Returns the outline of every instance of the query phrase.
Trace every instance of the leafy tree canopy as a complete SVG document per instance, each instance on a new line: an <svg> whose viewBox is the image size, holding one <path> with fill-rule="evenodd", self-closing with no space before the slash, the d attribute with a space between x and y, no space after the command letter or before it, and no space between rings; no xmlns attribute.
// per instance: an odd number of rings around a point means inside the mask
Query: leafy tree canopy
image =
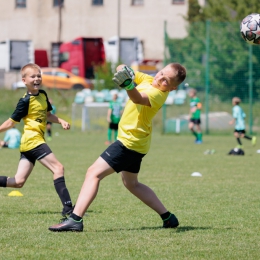
<svg viewBox="0 0 260 260"><path fill-rule="evenodd" d="M248 1L242 0L207 0L205 6L199 6L198 0L189 0L189 4L188 17L185 18L190 22L203 21L208 20L220 22L237 21L241 20L248 15L252 13L256 13L260 12L260 0L246 0Z"/></svg>

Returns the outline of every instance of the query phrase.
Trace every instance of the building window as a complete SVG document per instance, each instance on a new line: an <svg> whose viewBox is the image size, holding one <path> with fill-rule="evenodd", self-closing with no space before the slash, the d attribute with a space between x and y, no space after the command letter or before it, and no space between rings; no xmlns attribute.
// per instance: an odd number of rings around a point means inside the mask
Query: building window
<svg viewBox="0 0 260 260"><path fill-rule="evenodd" d="M103 5L103 0L92 0L92 5Z"/></svg>
<svg viewBox="0 0 260 260"><path fill-rule="evenodd" d="M144 0L132 0L132 5L134 6L139 5L143 5L144 4Z"/></svg>
<svg viewBox="0 0 260 260"><path fill-rule="evenodd" d="M17 0L15 1L16 7L17 8L26 8L26 0Z"/></svg>
<svg viewBox="0 0 260 260"><path fill-rule="evenodd" d="M172 0L172 4L185 4L185 0Z"/></svg>
<svg viewBox="0 0 260 260"><path fill-rule="evenodd" d="M64 2L64 0L53 0L53 5L54 7L59 6L63 6Z"/></svg>

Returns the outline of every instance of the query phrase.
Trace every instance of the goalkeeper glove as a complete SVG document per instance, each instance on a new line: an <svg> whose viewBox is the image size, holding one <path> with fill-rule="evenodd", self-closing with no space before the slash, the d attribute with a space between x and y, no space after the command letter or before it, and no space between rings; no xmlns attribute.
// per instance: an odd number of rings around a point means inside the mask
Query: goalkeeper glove
<svg viewBox="0 0 260 260"><path fill-rule="evenodd" d="M133 81L135 77L134 71L129 67L125 66L124 67L124 68L116 73L114 75L113 79L112 79L116 84L122 88L125 88L127 90L132 90L135 86Z"/></svg>

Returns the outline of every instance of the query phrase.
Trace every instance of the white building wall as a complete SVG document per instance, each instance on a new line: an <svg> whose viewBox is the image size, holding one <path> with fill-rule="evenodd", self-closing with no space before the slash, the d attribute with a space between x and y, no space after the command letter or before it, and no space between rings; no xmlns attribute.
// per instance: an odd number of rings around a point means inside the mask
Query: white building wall
<svg viewBox="0 0 260 260"><path fill-rule="evenodd" d="M120 0L121 5L120 12L120 31L121 37L138 37L144 42L145 59L163 59L164 41L164 21L167 21L168 33L170 37L181 38L185 36L185 20L182 18L187 14L188 6L187 4L188 0L185 0L185 4L172 4L172 0L144 0L144 5L140 6L131 6L131 0ZM59 15L59 9L53 6L53 0L27 0L27 8L15 8L15 0L0 0L0 8L1 12L0 19L0 42L7 39L16 40L33 40L35 49L47 49L50 53L51 43L58 41ZM80 36L87 37L102 37L107 41L110 37L118 34L118 0L104 0L104 6L92 6L92 0L64 0L64 6L62 9L62 24L61 41L66 42ZM199 0L203 5L203 0Z"/></svg>

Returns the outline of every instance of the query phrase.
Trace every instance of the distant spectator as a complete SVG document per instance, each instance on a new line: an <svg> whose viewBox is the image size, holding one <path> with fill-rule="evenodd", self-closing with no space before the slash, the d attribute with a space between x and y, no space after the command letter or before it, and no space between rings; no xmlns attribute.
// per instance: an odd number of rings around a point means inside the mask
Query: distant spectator
<svg viewBox="0 0 260 260"><path fill-rule="evenodd" d="M19 148L20 144L21 134L19 130L14 126L14 127L6 131L4 139L0 141L0 146L4 148L8 148L12 149Z"/></svg>

